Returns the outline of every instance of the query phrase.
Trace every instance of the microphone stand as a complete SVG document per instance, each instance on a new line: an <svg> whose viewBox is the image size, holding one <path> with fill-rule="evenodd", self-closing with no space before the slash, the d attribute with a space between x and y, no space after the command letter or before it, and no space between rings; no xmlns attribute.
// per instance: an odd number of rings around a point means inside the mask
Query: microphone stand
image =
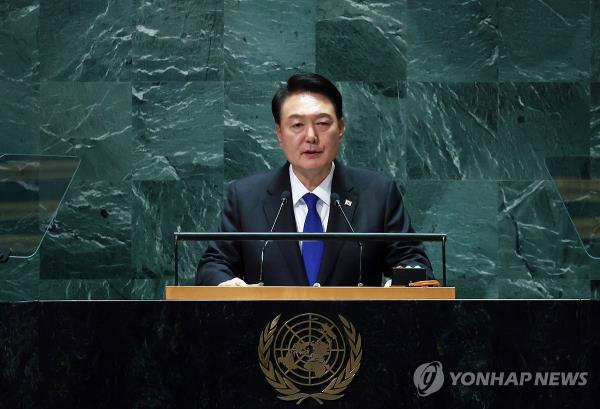
<svg viewBox="0 0 600 409"><path fill-rule="evenodd" d="M331 197L334 201L340 210L344 218L352 233L356 233L353 228L342 207L340 201L339 195L335 193L331 193ZM362 241L358 240L359 250L359 268L358 287L363 287L364 285L362 282L362 269L363 249L363 245Z"/></svg>
<svg viewBox="0 0 600 409"><path fill-rule="evenodd" d="M281 195L281 202L273 223L271 227L270 232L272 233L275 226L279 217L283 207L287 202L287 201L292 194L288 191L284 191ZM261 250L260 261L260 266L259 279L258 286L264 286L263 277L264 256L265 250L270 240L266 239L264 243Z"/></svg>

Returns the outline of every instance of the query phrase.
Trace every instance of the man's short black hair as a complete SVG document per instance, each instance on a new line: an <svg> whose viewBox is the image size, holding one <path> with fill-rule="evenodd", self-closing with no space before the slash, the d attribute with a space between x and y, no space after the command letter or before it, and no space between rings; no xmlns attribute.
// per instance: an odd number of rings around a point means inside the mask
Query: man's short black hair
<svg viewBox="0 0 600 409"><path fill-rule="evenodd" d="M333 105L338 119L341 119L343 115L342 104L342 97L339 91L331 81L320 75L315 73L296 73L289 78L286 84L281 86L272 99L272 111L275 122L280 125L280 118L281 108L287 97L293 94L303 92L310 92L323 95L329 99Z"/></svg>

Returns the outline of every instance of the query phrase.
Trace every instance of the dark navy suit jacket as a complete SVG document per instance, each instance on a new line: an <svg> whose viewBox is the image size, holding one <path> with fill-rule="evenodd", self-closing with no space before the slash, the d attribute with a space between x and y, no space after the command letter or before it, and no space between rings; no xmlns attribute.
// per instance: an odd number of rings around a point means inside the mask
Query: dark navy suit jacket
<svg viewBox="0 0 600 409"><path fill-rule="evenodd" d="M356 232L413 232L400 192L393 180L372 171L344 166L336 161L332 184L332 193L337 193L348 219ZM281 168L241 179L231 184L223 211L220 230L224 232L264 232L269 231L280 205L282 192L291 190L288 163ZM210 242L198 266L196 281L198 285L215 285L237 276L250 284L259 282L260 258L263 241L227 242ZM418 264L427 268L428 275L432 276L430 263L421 243L363 242L363 284L370 286L381 286L382 273L389 274L392 267L401 264ZM268 243L264 253L263 278L264 285L301 286L308 284L298 241L274 241ZM325 248L317 281L322 285L335 286L356 286L359 279L359 248L356 242L325 241ZM292 203L289 199L284 205L273 232L297 232ZM351 232L339 208L331 203L327 232Z"/></svg>

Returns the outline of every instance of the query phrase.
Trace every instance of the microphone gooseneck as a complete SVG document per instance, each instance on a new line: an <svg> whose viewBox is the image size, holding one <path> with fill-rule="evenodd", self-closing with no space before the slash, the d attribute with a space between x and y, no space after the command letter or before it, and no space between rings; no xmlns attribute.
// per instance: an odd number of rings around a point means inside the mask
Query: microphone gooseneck
<svg viewBox="0 0 600 409"><path fill-rule="evenodd" d="M279 208L277 212L273 223L270 229L272 233L277 222L283 207L287 202L290 199L291 195L290 191L287 190L281 193L280 200L281 200ZM258 284L259 286L263 286L264 284L262 280L263 274L264 255L266 247L270 241L266 239L261 249L260 260L260 268Z"/></svg>
<svg viewBox="0 0 600 409"><path fill-rule="evenodd" d="M342 207L340 201L340 196L336 193L331 193L331 199L337 206L342 213L343 217L350 229L352 233L356 233L353 228ZM361 240L357 241L359 248L359 268L358 287L363 287L362 278L362 268L363 248L363 244Z"/></svg>

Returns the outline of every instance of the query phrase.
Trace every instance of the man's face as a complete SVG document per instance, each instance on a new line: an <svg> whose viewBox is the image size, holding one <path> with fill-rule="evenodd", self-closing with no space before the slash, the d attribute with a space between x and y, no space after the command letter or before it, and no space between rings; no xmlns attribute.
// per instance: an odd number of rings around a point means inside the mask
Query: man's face
<svg viewBox="0 0 600 409"><path fill-rule="evenodd" d="M324 177L329 173L331 163L335 158L343 137L344 123L343 119L337 119L334 106L328 98L320 94L304 92L290 95L283 103L280 115L280 125L276 125L276 132L280 146L287 159L293 166L294 172L310 179Z"/></svg>

